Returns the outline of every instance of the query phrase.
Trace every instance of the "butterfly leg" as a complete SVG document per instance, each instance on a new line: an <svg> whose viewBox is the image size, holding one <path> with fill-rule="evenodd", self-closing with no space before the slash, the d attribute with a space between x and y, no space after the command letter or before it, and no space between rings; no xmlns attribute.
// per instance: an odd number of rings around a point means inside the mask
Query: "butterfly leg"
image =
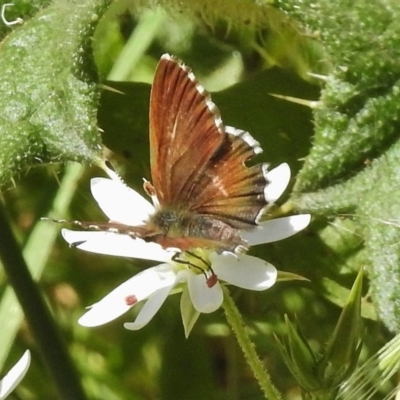
<svg viewBox="0 0 400 400"><path fill-rule="evenodd" d="M194 268L198 270L205 276L208 287L213 287L217 281L217 277L212 268L210 263L202 257L193 252L189 251L184 251L186 252L177 253L173 255L172 260L178 263L186 265L189 267ZM202 267L188 260L182 258L182 254L186 254L185 253L199 261L205 265L205 268ZM208 273L211 272L211 274Z"/></svg>

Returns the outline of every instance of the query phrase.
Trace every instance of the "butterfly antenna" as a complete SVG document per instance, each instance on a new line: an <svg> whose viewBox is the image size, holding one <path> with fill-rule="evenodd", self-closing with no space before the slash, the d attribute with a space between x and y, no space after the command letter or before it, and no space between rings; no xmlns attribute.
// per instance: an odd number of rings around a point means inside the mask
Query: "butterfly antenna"
<svg viewBox="0 0 400 400"><path fill-rule="evenodd" d="M75 225L79 226L84 229L88 229L103 230L103 229L100 224L97 224L92 222L88 222L76 220L59 219L55 219L50 217L42 217L41 220L44 221L50 221L54 223L67 224Z"/></svg>

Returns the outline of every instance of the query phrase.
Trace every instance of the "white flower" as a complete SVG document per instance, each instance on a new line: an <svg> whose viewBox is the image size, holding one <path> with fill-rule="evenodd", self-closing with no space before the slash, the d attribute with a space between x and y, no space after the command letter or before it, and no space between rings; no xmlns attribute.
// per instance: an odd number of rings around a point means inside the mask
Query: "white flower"
<svg viewBox="0 0 400 400"><path fill-rule="evenodd" d="M31 358L29 350L27 350L20 359L4 377L0 381L0 400L5 399L14 389L18 385L25 375L29 367Z"/></svg>
<svg viewBox="0 0 400 400"><path fill-rule="evenodd" d="M104 324L118 317L140 302L145 301L134 322L124 324L127 329L138 330L147 324L157 312L171 292L182 292L181 309L186 335L188 335L200 313L210 313L222 306L223 294L220 282L231 284L242 288L261 291L269 288L275 283L277 276L276 268L269 263L253 256L226 252L219 254L201 249L182 253L177 249L164 249L158 244L118 233L99 231L74 231L63 228L62 233L65 240L73 246L83 250L103 254L153 260L163 263L139 273L126 281L93 306L80 318L79 323L84 326L96 326ZM154 206L135 191L127 186L116 177L115 179L95 178L91 180L91 189L94 197L103 211L111 221L132 226L141 225L155 210ZM310 221L310 215L298 215L262 222L252 231L244 231L240 234L249 246L277 241L293 235L307 226ZM266 194L270 201L274 201L282 194L288 183L290 172L286 163L269 172L270 183Z"/></svg>

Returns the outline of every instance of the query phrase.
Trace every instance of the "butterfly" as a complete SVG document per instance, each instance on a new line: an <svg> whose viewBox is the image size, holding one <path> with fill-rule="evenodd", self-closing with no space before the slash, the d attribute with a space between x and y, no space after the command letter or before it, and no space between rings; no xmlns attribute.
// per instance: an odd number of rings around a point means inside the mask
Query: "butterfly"
<svg viewBox="0 0 400 400"><path fill-rule="evenodd" d="M166 54L161 57L156 70L150 97L150 158L152 183L145 181L144 190L152 197L157 209L141 226L131 226L111 222L99 225L78 223L82 226L112 231L159 244L164 248L177 248L183 251L196 248L208 248L218 252L227 251L238 252L245 249L247 244L240 234L244 231L254 229L265 208L278 198L268 190L271 180L267 164L248 166L244 164L254 156L262 152L260 145L248 132L224 125L218 109L205 89L199 84L190 68L174 57Z"/></svg>

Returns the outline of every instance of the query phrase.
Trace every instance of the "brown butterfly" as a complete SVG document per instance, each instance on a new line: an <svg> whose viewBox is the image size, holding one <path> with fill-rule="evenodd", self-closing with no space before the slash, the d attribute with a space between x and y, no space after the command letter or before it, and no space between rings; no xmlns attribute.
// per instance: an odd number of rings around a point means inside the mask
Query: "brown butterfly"
<svg viewBox="0 0 400 400"><path fill-rule="evenodd" d="M270 184L266 163L248 167L244 163L263 150L247 131L224 126L218 109L212 101L210 96L197 81L191 69L175 58L167 54L162 56L156 70L150 98L150 146L152 183L145 182L144 187L147 193L155 200L156 210L142 226L130 226L119 223L97 224L79 223L81 226L108 230L157 243L166 248L174 247L184 251L194 248L209 248L220 252L224 250L237 251L246 247L246 242L241 236L241 231L254 229L260 216L267 205L276 200L275 196L267 190Z"/></svg>

